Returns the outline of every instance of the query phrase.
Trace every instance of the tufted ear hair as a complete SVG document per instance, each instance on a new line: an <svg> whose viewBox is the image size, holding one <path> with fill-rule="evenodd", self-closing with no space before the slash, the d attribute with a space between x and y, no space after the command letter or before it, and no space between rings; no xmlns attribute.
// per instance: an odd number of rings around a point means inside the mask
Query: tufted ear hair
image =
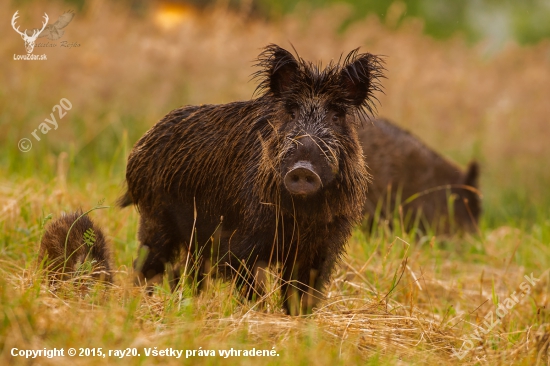
<svg viewBox="0 0 550 366"><path fill-rule="evenodd" d="M384 69L382 60L380 57L367 53L358 54L358 49L355 49L346 56L340 75L342 85L345 97L349 104L358 107L364 107L372 114L374 105L372 100L377 100L373 93L376 91L381 91L381 86L379 79L384 77L383 73Z"/></svg>
<svg viewBox="0 0 550 366"><path fill-rule="evenodd" d="M474 160L468 164L467 172L466 170L466 176L464 180L464 184L476 188L478 187L479 167L479 164Z"/></svg>
<svg viewBox="0 0 550 366"><path fill-rule="evenodd" d="M296 80L299 73L299 64L295 57L288 51L274 44L267 46L259 56L256 65L261 69L252 76L261 80L255 91L271 91L275 96L279 97L291 89Z"/></svg>

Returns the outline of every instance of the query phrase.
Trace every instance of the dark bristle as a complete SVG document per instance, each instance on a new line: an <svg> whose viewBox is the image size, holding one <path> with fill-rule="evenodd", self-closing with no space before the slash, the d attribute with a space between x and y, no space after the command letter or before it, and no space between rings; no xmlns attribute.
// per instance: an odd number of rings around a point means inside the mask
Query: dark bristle
<svg viewBox="0 0 550 366"><path fill-rule="evenodd" d="M295 57L275 44L269 44L259 55L254 66L260 69L252 74L252 79L259 82L252 96L260 97L271 93L270 84L270 78L277 70L291 62L297 62L299 69L294 90L299 93L308 88L313 88L314 92L327 94L327 99L338 98L341 91L341 85L338 76L343 72L351 78L360 79L367 79L369 83L365 98L359 106L349 112L359 116L374 117L377 112L376 105L380 103L375 94L379 92L383 93L383 87L380 80L385 78L384 73L385 69L383 56L378 56L367 53L359 53L359 48L352 50L342 59L342 54L336 63L332 60L323 68L320 62L315 64L302 59L295 50ZM292 99L300 96L289 93L285 98ZM275 57L283 52L288 53L284 58ZM366 63L355 62L364 58Z"/></svg>

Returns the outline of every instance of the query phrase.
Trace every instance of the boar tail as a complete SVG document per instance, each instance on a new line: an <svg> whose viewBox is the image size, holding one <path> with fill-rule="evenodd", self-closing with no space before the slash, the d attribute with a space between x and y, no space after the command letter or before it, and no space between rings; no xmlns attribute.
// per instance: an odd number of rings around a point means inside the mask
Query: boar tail
<svg viewBox="0 0 550 366"><path fill-rule="evenodd" d="M468 165L466 176L464 182L464 184L476 188L478 187L479 165L477 161L473 160Z"/></svg>
<svg viewBox="0 0 550 366"><path fill-rule="evenodd" d="M133 204L134 202L128 191L126 191L122 196L118 198L117 202L117 206L121 208L123 208Z"/></svg>

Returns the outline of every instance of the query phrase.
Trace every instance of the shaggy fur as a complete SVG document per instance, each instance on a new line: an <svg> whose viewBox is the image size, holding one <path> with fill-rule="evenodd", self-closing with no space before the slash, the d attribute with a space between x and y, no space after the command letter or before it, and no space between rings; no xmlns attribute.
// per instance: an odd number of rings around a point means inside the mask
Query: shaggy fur
<svg viewBox="0 0 550 366"><path fill-rule="evenodd" d="M364 209L372 222L378 204L382 218L391 218L400 203L403 204L403 213L406 229L410 230L417 219L420 228L425 232L428 227L440 234L461 231L475 231L481 210L481 200L477 189L479 169L476 162L471 162L466 171L424 145L419 139L386 120L378 119L373 121L365 120L359 132L364 154L373 178L369 186L367 203ZM454 202L452 211L448 204L450 198ZM418 198L412 199L414 194L420 194ZM410 202L406 203L410 197Z"/></svg>
<svg viewBox="0 0 550 366"><path fill-rule="evenodd" d="M112 282L111 273L111 254L109 249L109 245L101 229L96 226L90 218L86 215L78 219L82 213L78 211L63 216L55 220L48 225L41 241L38 259L40 264L47 257L47 267L53 276L61 274L66 278L68 273L76 271L85 260L95 261L94 266L96 276L105 281ZM95 235L95 241L91 247L84 241L84 236L86 231L91 228ZM65 252L65 244L68 232L72 224L75 223L70 232Z"/></svg>
<svg viewBox="0 0 550 366"><path fill-rule="evenodd" d="M190 253L198 270L194 275L201 280L206 271L205 263L218 264L218 272L234 276L240 285L249 285L253 288L259 268L278 263L282 264L284 306L289 313L309 311L321 292L341 254L354 224L360 221L365 200L368 177L356 131L358 116L372 110L372 92L379 90L378 80L382 75L380 59L370 54L350 53L342 64L331 63L323 69L304 60L275 45L270 45L260 54L257 65L261 68L255 75L259 82L257 99L220 105L188 106L172 111L148 131L135 145L128 159L126 178L129 192L120 199L122 207L134 203L141 213L139 237L142 246L148 247L149 254L142 268L136 268L141 279L149 280L164 272L165 265L173 262L181 250ZM322 180L322 188L315 195L303 197L290 194L283 183L283 178L295 161L309 158ZM289 287L297 289L300 308L291 304Z"/></svg>

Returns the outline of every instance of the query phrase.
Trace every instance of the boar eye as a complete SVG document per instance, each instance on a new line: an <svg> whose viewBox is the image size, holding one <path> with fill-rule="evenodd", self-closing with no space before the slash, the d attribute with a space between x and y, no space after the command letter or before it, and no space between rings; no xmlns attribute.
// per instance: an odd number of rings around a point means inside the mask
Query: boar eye
<svg viewBox="0 0 550 366"><path fill-rule="evenodd" d="M297 113L295 111L291 111L290 113L290 117L292 120L296 119Z"/></svg>
<svg viewBox="0 0 550 366"><path fill-rule="evenodd" d="M339 114L333 114L331 120L332 118L332 122L339 122L341 118L341 115Z"/></svg>

